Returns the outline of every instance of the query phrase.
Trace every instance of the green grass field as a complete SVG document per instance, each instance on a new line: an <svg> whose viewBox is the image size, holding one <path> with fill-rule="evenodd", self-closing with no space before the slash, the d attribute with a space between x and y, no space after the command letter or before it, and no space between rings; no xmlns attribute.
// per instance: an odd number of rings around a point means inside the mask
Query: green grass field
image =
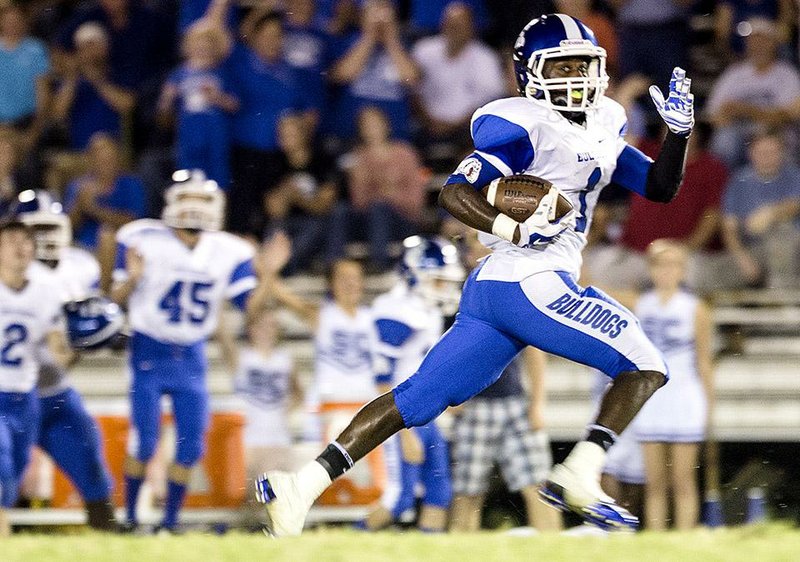
<svg viewBox="0 0 800 562"><path fill-rule="evenodd" d="M219 561L355 562L370 561L428 561L457 562L480 561L582 562L586 561L643 562L673 561L730 562L800 561L800 531L787 526L773 524L764 526L719 530L701 530L685 533L618 535L607 537L570 537L551 535L517 537L491 532L469 535L428 536L415 533L383 533L369 535L353 531L319 530L294 539L274 540L262 536L231 533L223 536L190 534L179 537L141 537L86 534L70 536L48 535L18 535L0 542L0 561L82 562L101 561L117 562L182 561L214 562Z"/></svg>

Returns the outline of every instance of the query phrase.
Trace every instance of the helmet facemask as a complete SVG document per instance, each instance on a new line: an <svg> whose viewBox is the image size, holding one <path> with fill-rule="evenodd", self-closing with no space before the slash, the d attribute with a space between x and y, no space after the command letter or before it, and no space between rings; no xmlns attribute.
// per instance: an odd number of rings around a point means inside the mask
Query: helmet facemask
<svg viewBox="0 0 800 562"><path fill-rule="evenodd" d="M518 72L525 72L524 88L520 93L529 98L538 100L556 111L575 112L582 112L598 106L608 86L609 79L606 70L606 53L604 49L586 40L563 40L559 47L534 51L528 61L520 61L516 54L514 60ZM548 78L544 74L545 64L550 61L570 58L585 58L589 61L588 76Z"/></svg>

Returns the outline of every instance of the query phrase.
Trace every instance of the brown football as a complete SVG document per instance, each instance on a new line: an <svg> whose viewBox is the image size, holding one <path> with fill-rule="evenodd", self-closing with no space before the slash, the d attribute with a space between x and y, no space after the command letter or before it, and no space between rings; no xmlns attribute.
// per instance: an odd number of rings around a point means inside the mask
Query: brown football
<svg viewBox="0 0 800 562"><path fill-rule="evenodd" d="M483 193L490 204L505 214L520 222L524 221L532 215L537 208L543 196L548 193L552 184L548 181L535 176L522 174L503 177L498 181L496 189L492 193L491 184L483 189ZM556 207L556 218L560 219L574 207L571 203L563 194L559 194L559 198Z"/></svg>

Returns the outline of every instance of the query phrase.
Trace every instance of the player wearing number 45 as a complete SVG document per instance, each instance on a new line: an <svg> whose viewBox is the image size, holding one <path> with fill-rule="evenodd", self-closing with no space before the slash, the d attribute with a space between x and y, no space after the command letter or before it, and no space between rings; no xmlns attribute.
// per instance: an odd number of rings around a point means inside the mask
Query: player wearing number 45
<svg viewBox="0 0 800 562"><path fill-rule="evenodd" d="M36 441L39 427L40 407L36 387L40 367L39 354L45 341L51 361L64 369L72 357L65 338L61 293L54 277L47 275L30 275L30 266L34 258L34 234L23 222L9 221L0 224L0 536L9 535L10 529L5 510L14 506L17 498L19 480L28 461L31 447Z"/></svg>
<svg viewBox="0 0 800 562"><path fill-rule="evenodd" d="M137 524L135 509L147 462L153 457L158 440L161 415L161 395L170 395L177 434L176 456L168 471L168 487L164 518L160 528L175 531L191 468L202 458L205 431L209 420L208 397L205 378L207 366L205 343L216 328L219 311L225 298L246 312L261 309L268 295L257 283L252 245L227 233L219 232L224 214L224 195L215 182L206 179L202 172L181 170L173 175L174 184L165 191L166 204L161 220L138 220L120 229L117 235L118 248L112 296L118 303L127 305L132 334L130 342L131 391L131 416L137 439L136 452L125 461L127 524L134 529ZM257 262L269 263L269 246L265 246Z"/></svg>
<svg viewBox="0 0 800 562"><path fill-rule="evenodd" d="M461 404L496 380L512 359L527 345L597 368L614 380L593 423L563 463L555 466L543 488L542 498L560 509L570 511L603 528L635 528L639 521L603 492L599 482L606 451L646 401L667 379L667 368L659 352L646 337L632 313L596 289L579 287L575 280L581 266L581 254L600 189L612 182L655 201L668 202L676 195L682 178L687 140L694 123L690 82L682 69L674 69L667 100L656 86L649 89L656 108L670 129L655 163L624 141L627 120L622 106L603 96L608 80L605 70L605 53L586 26L570 16L551 14L532 20L522 31L512 52L520 96L494 101L477 110L472 119L473 152L450 177L440 192L440 204L462 223L481 231L481 240L494 250L467 278L455 324L428 353L415 375L361 409L341 435L315 460L295 474L269 473L259 483L259 494L266 503L272 532L278 535L298 534L312 502L330 483L381 442L403 428L427 424L449 405ZM480 190L501 177L524 173L541 177L557 187L544 197L530 218L522 224L490 205ZM575 209L552 223L550 209L557 201L561 191Z"/></svg>

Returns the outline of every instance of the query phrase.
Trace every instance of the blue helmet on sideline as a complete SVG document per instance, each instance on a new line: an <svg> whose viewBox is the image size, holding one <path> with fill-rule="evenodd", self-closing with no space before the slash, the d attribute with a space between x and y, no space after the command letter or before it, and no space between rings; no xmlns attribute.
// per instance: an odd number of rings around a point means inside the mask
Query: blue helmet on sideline
<svg viewBox="0 0 800 562"><path fill-rule="evenodd" d="M599 46L592 30L575 18L562 14L546 14L528 23L519 35L514 46L512 55L519 94L540 101L553 110L582 112L599 104L608 86L609 79L606 70L606 50ZM544 75L544 66L547 61L562 58L587 58L588 64L587 76L571 77L549 77Z"/></svg>
<svg viewBox="0 0 800 562"><path fill-rule="evenodd" d="M466 276L460 260L457 248L443 237L437 236L416 236L407 237L403 242L404 250L400 265L400 272L411 290L419 294L433 306L439 307L444 315L452 315L457 311L460 298L460 289Z"/></svg>
<svg viewBox="0 0 800 562"><path fill-rule="evenodd" d="M120 307L108 298L100 296L92 296L82 300L70 302L64 305L67 325L67 334L70 345L75 349L90 350L112 345L119 336L124 324L124 316Z"/></svg>

